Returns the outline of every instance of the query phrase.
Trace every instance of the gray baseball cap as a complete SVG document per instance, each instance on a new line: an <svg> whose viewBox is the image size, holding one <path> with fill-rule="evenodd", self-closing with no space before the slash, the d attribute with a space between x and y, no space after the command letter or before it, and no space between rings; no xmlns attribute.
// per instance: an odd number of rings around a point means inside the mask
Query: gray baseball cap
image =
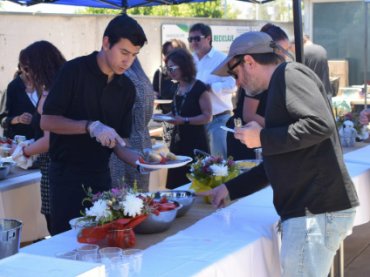
<svg viewBox="0 0 370 277"><path fill-rule="evenodd" d="M267 34L263 32L258 32L255 31L251 32L247 32L241 35L234 40L231 45L229 51L228 55L222 63L213 70L212 74L220 76L229 76L228 71L227 73L228 68L228 64L230 60L232 60L235 56L245 54L253 54L272 53L274 52L273 41L271 37Z"/></svg>

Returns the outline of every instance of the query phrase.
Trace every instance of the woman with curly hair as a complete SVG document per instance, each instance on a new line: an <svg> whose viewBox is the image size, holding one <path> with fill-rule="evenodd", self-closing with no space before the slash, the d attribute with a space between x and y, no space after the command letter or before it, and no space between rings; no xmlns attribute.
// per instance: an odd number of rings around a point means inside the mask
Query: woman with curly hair
<svg viewBox="0 0 370 277"><path fill-rule="evenodd" d="M23 155L27 158L34 155L39 155L38 160L41 172L41 198L42 202L41 213L43 213L46 219L47 225L49 230L50 223L49 186L48 169L50 160L48 152L49 148L49 132L40 130L40 121L44 103L50 89L59 70L66 61L62 54L54 45L47 41L37 41L27 47L20 52L19 61L21 71L27 79L35 88L39 97L36 111L32 118L32 123L35 130L35 142L22 147Z"/></svg>

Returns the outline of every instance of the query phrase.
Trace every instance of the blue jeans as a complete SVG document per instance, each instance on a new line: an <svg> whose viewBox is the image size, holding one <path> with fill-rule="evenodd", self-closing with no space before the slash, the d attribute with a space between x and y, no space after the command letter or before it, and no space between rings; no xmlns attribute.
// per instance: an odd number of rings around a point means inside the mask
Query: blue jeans
<svg viewBox="0 0 370 277"><path fill-rule="evenodd" d="M282 277L289 277L310 276L314 277L323 276L328 276L333 259L341 243L352 228L355 215L355 208L335 212L326 213L314 215L309 212L303 217L289 219L282 222L282 236L281 263L283 272Z"/></svg>
<svg viewBox="0 0 370 277"><path fill-rule="evenodd" d="M222 156L225 160L227 157L227 153L226 142L227 132L221 129L220 126L225 126L227 122L230 117L230 114L224 114L226 115L221 115L214 117L212 121L206 125L209 143L210 151L212 155L216 156Z"/></svg>

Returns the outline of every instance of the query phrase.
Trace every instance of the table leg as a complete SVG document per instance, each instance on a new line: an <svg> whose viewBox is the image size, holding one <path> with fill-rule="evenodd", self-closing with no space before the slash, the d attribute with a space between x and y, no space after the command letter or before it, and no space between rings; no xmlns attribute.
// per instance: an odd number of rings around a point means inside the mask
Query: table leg
<svg viewBox="0 0 370 277"><path fill-rule="evenodd" d="M344 244L343 240L340 244L339 250L338 253L338 267L339 277L344 277Z"/></svg>

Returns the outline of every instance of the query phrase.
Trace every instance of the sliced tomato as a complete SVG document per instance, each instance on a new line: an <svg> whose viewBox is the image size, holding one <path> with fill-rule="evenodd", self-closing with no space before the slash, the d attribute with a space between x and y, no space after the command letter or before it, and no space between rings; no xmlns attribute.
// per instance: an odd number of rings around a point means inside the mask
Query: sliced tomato
<svg viewBox="0 0 370 277"><path fill-rule="evenodd" d="M143 157L139 157L138 159L140 163L145 164L147 163L144 159Z"/></svg>
<svg viewBox="0 0 370 277"><path fill-rule="evenodd" d="M167 202L169 203L160 203L159 207L159 211L169 211L177 208L176 204L171 202Z"/></svg>
<svg viewBox="0 0 370 277"><path fill-rule="evenodd" d="M168 200L166 196L162 196L159 202L160 203L168 203Z"/></svg>

